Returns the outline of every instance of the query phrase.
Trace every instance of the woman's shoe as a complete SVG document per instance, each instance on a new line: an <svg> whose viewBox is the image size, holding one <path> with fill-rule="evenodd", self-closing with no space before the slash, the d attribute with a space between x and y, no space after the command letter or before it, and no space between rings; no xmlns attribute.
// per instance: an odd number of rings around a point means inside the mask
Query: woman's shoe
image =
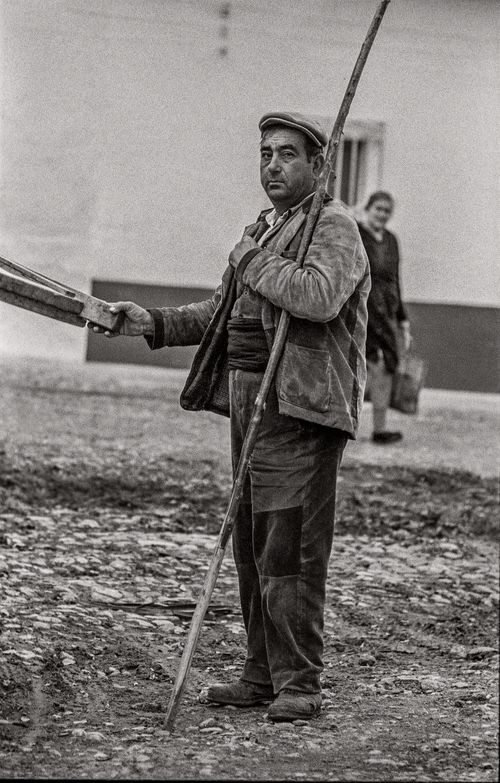
<svg viewBox="0 0 500 783"><path fill-rule="evenodd" d="M396 442L401 440L403 436L401 432L397 431L384 431L380 432L374 432L372 435L372 441L375 443L384 444L388 444Z"/></svg>

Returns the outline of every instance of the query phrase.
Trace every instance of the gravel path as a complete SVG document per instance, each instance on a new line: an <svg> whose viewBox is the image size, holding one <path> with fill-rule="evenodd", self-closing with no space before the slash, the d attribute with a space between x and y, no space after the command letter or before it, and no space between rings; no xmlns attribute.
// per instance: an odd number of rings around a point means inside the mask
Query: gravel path
<svg viewBox="0 0 500 783"><path fill-rule="evenodd" d="M243 710L208 707L197 699L206 682L232 679L241 667L244 640L231 557L225 558L173 735L164 730L164 713L196 597L209 561L228 490L227 422L219 417L183 413L176 404L184 373L136 367L58 364L4 359L0 362L2 432L0 470L0 776L162 779L488 781L497 779L498 559L492 536L497 508L493 491L496 459L481 446L495 419L496 399L430 392L423 397L420 417L403 419L407 437L401 446L380 450L369 443L369 418L363 421L360 441L349 449L340 486L339 520L328 584L323 711L311 724L271 725L265 718L266 708ZM467 421L467 446L462 436Z"/></svg>

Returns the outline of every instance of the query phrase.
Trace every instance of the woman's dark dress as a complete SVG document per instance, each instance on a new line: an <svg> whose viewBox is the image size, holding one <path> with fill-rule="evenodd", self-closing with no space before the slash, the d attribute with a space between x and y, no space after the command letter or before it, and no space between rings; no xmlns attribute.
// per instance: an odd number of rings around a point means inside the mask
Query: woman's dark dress
<svg viewBox="0 0 500 783"><path fill-rule="evenodd" d="M384 228L382 241L378 241L362 224L358 224L361 237L369 259L372 285L368 300L368 321L366 351L367 360L376 362L378 358L378 348L382 351L387 372L394 373L398 362L398 324L407 319L407 313L402 301L399 274L399 250L396 236Z"/></svg>

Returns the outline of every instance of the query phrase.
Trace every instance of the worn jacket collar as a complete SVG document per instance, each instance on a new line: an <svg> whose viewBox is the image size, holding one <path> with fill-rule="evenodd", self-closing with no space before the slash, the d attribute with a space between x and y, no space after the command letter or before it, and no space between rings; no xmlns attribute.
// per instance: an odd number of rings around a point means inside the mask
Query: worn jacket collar
<svg viewBox="0 0 500 783"><path fill-rule="evenodd" d="M316 191L314 191L304 198L300 203L283 213L281 222L285 221L300 209L302 209L304 213L308 213L311 207L313 198ZM262 210L258 217L257 222L264 220L270 224L267 218L276 210L272 207L265 210ZM328 202L332 200L332 196L325 192L324 202Z"/></svg>

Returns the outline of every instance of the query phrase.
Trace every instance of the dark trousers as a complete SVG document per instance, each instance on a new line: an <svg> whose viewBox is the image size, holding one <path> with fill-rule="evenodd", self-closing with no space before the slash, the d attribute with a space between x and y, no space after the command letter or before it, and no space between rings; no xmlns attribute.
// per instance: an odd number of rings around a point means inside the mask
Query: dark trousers
<svg viewBox="0 0 500 783"><path fill-rule="evenodd" d="M242 675L243 680L260 684L272 684L276 694L283 688L310 693L320 692L320 675L323 668L323 627L325 592L328 563L332 547L337 475L347 438L344 432L279 414L277 397L273 386L270 392L251 461L241 504L233 532L233 552L239 580L240 600L247 637L247 655ZM232 455L235 470L263 374L237 370L231 372L230 385Z"/></svg>

